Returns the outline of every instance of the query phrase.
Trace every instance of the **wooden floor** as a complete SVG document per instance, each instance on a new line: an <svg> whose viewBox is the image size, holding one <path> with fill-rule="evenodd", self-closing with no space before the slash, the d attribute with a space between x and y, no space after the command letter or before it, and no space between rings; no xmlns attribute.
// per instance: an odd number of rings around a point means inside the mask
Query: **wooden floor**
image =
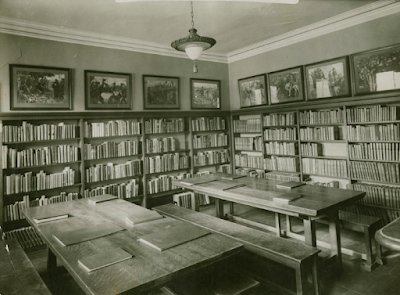
<svg viewBox="0 0 400 295"><path fill-rule="evenodd" d="M339 277L332 268L323 272L321 279L322 295L377 295L381 294L390 295L396 295L400 294L400 282L399 278L400 270L400 253L392 253L385 251L385 256L388 257L386 265L380 266L372 272L368 272L363 269L360 259L352 259L346 256L343 262L343 272ZM54 295L74 294L79 295L84 293L69 275L65 272L59 275L57 286L48 286ZM271 225L274 223L274 216L263 211L253 211L254 209L237 205L235 208L235 214ZM39 273L47 284L46 273L46 250L41 250L33 253L28 253L28 256ZM358 251L363 251L362 234L345 231L342 234L342 242L346 247L353 248ZM288 293L273 287L266 286L265 290L265 294L272 295L287 295ZM318 238L325 239L327 234L325 225L319 225L317 234ZM214 216L214 207L204 207L201 211ZM302 228L300 223L294 222L294 230L300 232Z"/></svg>

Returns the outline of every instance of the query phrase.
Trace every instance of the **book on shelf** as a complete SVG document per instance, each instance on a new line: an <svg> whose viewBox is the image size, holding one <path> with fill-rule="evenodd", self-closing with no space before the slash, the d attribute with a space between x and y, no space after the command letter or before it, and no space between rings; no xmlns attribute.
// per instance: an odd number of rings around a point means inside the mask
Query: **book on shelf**
<svg viewBox="0 0 400 295"><path fill-rule="evenodd" d="M104 202L116 199L118 199L118 197L108 194L103 194L105 195L101 195L89 198L88 201L89 204L95 205L95 204Z"/></svg>
<svg viewBox="0 0 400 295"><path fill-rule="evenodd" d="M152 221L158 220L163 218L164 217L157 212L152 210L147 210L149 211L140 212L126 216L126 223L130 225L135 225Z"/></svg>
<svg viewBox="0 0 400 295"><path fill-rule="evenodd" d="M78 260L78 263L85 271L90 272L119 263L126 260L131 259L133 255L120 248L115 248L93 255L88 256Z"/></svg>
<svg viewBox="0 0 400 295"><path fill-rule="evenodd" d="M277 188L281 189L285 189L290 190L290 189L298 187L304 185L304 183L292 181L287 182L281 183L276 185Z"/></svg>
<svg viewBox="0 0 400 295"><path fill-rule="evenodd" d="M54 234L53 237L63 246L67 246L95 239L101 237L116 233L123 230L123 228L114 224L100 224L96 225L91 225L87 227L83 227L78 229L66 231Z"/></svg>
<svg viewBox="0 0 400 295"><path fill-rule="evenodd" d="M273 197L273 201L279 203L288 204L292 201L296 200L302 197L302 195L300 194L291 193L287 193L277 196Z"/></svg>
<svg viewBox="0 0 400 295"><path fill-rule="evenodd" d="M159 251L163 251L174 247L194 240L204 236L210 234L210 231L204 229L190 224L185 223L181 223L174 227L166 229L161 232L157 232L139 237L138 241L142 243Z"/></svg>

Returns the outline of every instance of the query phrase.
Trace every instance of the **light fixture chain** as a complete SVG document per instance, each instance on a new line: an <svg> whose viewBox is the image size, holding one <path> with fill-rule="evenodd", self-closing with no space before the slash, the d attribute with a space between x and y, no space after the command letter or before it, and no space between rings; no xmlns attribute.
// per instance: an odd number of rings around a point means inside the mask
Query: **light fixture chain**
<svg viewBox="0 0 400 295"><path fill-rule="evenodd" d="M193 5L193 1L189 2L191 3L191 17L192 21L191 22L192 28L194 28L194 18Z"/></svg>

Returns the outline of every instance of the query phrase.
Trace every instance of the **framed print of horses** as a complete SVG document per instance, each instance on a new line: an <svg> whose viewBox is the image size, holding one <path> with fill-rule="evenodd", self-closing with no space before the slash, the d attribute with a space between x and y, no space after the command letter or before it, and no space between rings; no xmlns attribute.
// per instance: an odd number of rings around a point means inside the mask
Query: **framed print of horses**
<svg viewBox="0 0 400 295"><path fill-rule="evenodd" d="M239 87L240 105L241 108L264 105L267 104L266 80L266 74L261 74L263 75L259 75L241 79L238 80Z"/></svg>
<svg viewBox="0 0 400 295"><path fill-rule="evenodd" d="M71 69L37 66L10 64L10 110L72 110L72 78Z"/></svg>
<svg viewBox="0 0 400 295"><path fill-rule="evenodd" d="M85 78L85 108L89 110L95 110L132 109L132 89L131 74L122 73L102 72L87 70L84 71Z"/></svg>
<svg viewBox="0 0 400 295"><path fill-rule="evenodd" d="M274 72L268 74L270 98L271 104L275 104L295 102L304 100L303 83L302 71L302 67L297 67Z"/></svg>
<svg viewBox="0 0 400 295"><path fill-rule="evenodd" d="M143 89L144 105L144 109L180 109L179 90L179 77L175 77L155 76L143 75Z"/></svg>
<svg viewBox="0 0 400 295"><path fill-rule="evenodd" d="M198 79L190 78L191 88L191 109L220 109L220 101L221 97L220 80L212 80Z"/></svg>
<svg viewBox="0 0 400 295"><path fill-rule="evenodd" d="M310 64L305 66L306 83L307 95L307 99L310 100L325 98L333 98L351 96L351 91L349 75L349 68L348 57L345 56L326 61Z"/></svg>
<svg viewBox="0 0 400 295"><path fill-rule="evenodd" d="M356 95L360 95L381 92L400 91L400 45L386 47L351 55L351 60L353 73L354 91Z"/></svg>

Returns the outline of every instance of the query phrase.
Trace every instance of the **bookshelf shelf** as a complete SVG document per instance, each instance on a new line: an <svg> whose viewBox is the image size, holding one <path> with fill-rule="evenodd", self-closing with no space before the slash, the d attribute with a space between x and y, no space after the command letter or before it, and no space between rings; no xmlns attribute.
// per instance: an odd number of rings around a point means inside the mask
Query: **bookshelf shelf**
<svg viewBox="0 0 400 295"><path fill-rule="evenodd" d="M66 166L70 165L77 164L81 163L81 161L75 161L71 162L68 162L51 164L45 165L31 166L23 167L7 168L3 169L4 172L8 172L17 171L34 169L38 169L50 167L55 167Z"/></svg>
<svg viewBox="0 0 400 295"><path fill-rule="evenodd" d="M217 133L228 133L228 130L224 129L220 130L212 130L196 131L192 131L193 134L202 134Z"/></svg>
<svg viewBox="0 0 400 295"><path fill-rule="evenodd" d="M182 132L177 131L175 132L169 132L153 133L145 133L146 136L151 135L156 135L154 136L161 135L170 135L185 134L187 135L191 132L187 131L180 131Z"/></svg>
<svg viewBox="0 0 400 295"><path fill-rule="evenodd" d="M182 153L186 153L192 151L189 149L178 149L180 150L170 151L162 152L150 153L146 153L146 156L153 156L167 154Z"/></svg>
<svg viewBox="0 0 400 295"><path fill-rule="evenodd" d="M143 155L141 154L136 154L132 155L119 157L111 157L95 159L84 159L85 163L89 163L100 162L112 160L122 159L126 159L134 157L140 157Z"/></svg>
<svg viewBox="0 0 400 295"><path fill-rule="evenodd" d="M261 135L262 131L261 130L259 131L250 131L252 132L248 131L238 132L235 131L234 133L235 135L246 134L252 134Z"/></svg>
<svg viewBox="0 0 400 295"><path fill-rule="evenodd" d="M400 143L400 140L393 140L389 141L379 140L363 140L359 141L355 140L348 140L349 143Z"/></svg>
<svg viewBox="0 0 400 295"><path fill-rule="evenodd" d="M286 125L270 126L263 126L263 129L279 129L292 128L296 128L297 126L297 124L293 124L295 125Z"/></svg>
<svg viewBox="0 0 400 295"><path fill-rule="evenodd" d="M400 208L396 208L385 206L371 204L360 202L358 202L357 205L360 205L369 207L382 209L387 210L400 211Z"/></svg>
<svg viewBox="0 0 400 295"><path fill-rule="evenodd" d="M182 172L190 170L190 167L186 167L188 168L176 169L178 170L172 170L161 172L150 173L146 173L146 175L152 176L165 174L170 173L178 172Z"/></svg>
<svg viewBox="0 0 400 295"><path fill-rule="evenodd" d="M210 150L225 149L229 149L230 147L226 145L222 145L224 146L217 146L202 148L193 148L194 151L199 151Z"/></svg>
<svg viewBox="0 0 400 295"><path fill-rule="evenodd" d="M293 155L277 154L265 154L265 157L275 156L284 157L296 157L296 158L300 156L298 155Z"/></svg>
<svg viewBox="0 0 400 295"><path fill-rule="evenodd" d="M149 194L147 197L151 199L152 199L176 193L182 192L182 189L180 188L178 189L176 189L165 191L152 194Z"/></svg>
<svg viewBox="0 0 400 295"><path fill-rule="evenodd" d="M231 164L228 162L225 162L221 163L217 163L204 165L194 166L194 168L210 167L213 166L222 165Z"/></svg>
<svg viewBox="0 0 400 295"><path fill-rule="evenodd" d="M400 185L399 183L393 182L387 182L371 180L366 179L354 178L351 177L350 179L356 181L362 181L364 183L382 184L393 185L398 185L396 186Z"/></svg>
<svg viewBox="0 0 400 295"><path fill-rule="evenodd" d="M87 185L90 186L96 185L103 184L111 182L120 182L126 180L128 180L140 177L142 176L142 174L138 174L138 175L129 176L120 178L116 178L112 179L104 180L93 182L86 182Z"/></svg>
<svg viewBox="0 0 400 295"><path fill-rule="evenodd" d="M89 137L84 137L85 140L97 140L101 139L104 140L111 139L126 138L139 137L143 135L141 134L134 134L130 135L123 135L107 136Z"/></svg>
<svg viewBox="0 0 400 295"><path fill-rule="evenodd" d="M346 124L344 123L328 123L324 124L300 124L300 127L319 127L336 126L346 126Z"/></svg>
<svg viewBox="0 0 400 295"><path fill-rule="evenodd" d="M57 144L55 143L69 142L73 142L81 139L77 137L73 137L75 138L60 139L48 140L41 140L27 141L9 142L3 142L3 145L22 145L45 144L50 143L53 145Z"/></svg>
<svg viewBox="0 0 400 295"><path fill-rule="evenodd" d="M348 160L353 161L368 162L378 162L393 163L399 163L399 161L389 160L381 160L365 159L359 159L351 158Z"/></svg>
<svg viewBox="0 0 400 295"><path fill-rule="evenodd" d="M264 140L264 143L269 142L291 142L296 143L299 141L297 140Z"/></svg>
<svg viewBox="0 0 400 295"><path fill-rule="evenodd" d="M394 123L392 124L400 123L400 120L393 120L391 121L384 121L368 122L349 122L346 124L351 125L374 125L385 124L389 124Z"/></svg>
<svg viewBox="0 0 400 295"><path fill-rule="evenodd" d="M26 227L30 225L26 219L20 219L18 220L4 222L4 230L7 231L13 230L16 229L23 227Z"/></svg>
<svg viewBox="0 0 400 295"><path fill-rule="evenodd" d="M13 194L4 194L4 197L8 198L13 197L26 195L37 194L41 194L45 192L60 190L66 190L72 188L78 188L82 186L82 184L79 183L69 186L58 187L49 189L42 190L36 191L24 192Z"/></svg>
<svg viewBox="0 0 400 295"><path fill-rule="evenodd" d="M347 160L347 157L335 156L308 156L305 155L301 157L303 158L307 158L324 159L341 160Z"/></svg>
<svg viewBox="0 0 400 295"><path fill-rule="evenodd" d="M264 169L265 171L272 172L286 173L289 174L299 174L299 175L302 173L295 171L288 171L278 170L274 170Z"/></svg>
<svg viewBox="0 0 400 295"><path fill-rule="evenodd" d="M253 150L249 150L239 149L235 149L235 152L248 152L259 153L263 153L263 151Z"/></svg>
<svg viewBox="0 0 400 295"><path fill-rule="evenodd" d="M307 143L347 143L347 140L300 140L300 142Z"/></svg>
<svg viewBox="0 0 400 295"><path fill-rule="evenodd" d="M267 169L254 167L239 165L235 165L235 168L239 168L250 169L265 170Z"/></svg>
<svg viewBox="0 0 400 295"><path fill-rule="evenodd" d="M329 175L316 174L306 173L303 172L303 175L314 176L321 177L332 178L339 179L350 180L350 178L348 177L335 176Z"/></svg>

